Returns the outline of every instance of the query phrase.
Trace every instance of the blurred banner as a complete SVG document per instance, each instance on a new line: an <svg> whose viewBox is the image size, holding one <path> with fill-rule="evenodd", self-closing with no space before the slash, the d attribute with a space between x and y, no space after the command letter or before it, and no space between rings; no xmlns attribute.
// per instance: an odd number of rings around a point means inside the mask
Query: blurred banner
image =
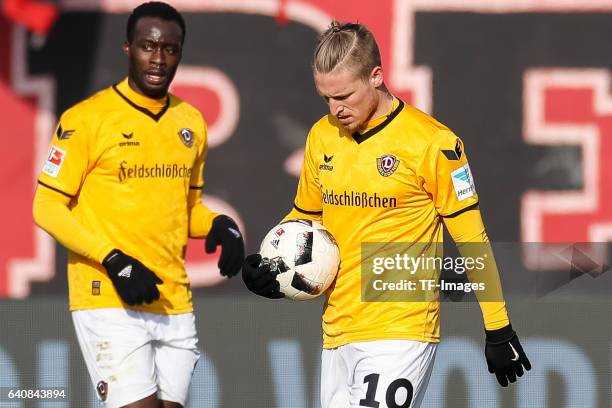
<svg viewBox="0 0 612 408"><path fill-rule="evenodd" d="M465 143L489 237L496 242L609 242L612 238L612 182L612 105L610 90L612 0L383 0L379 1L285 0L169 0L186 16L187 33L183 62L171 90L202 110L210 128L210 148L205 173L204 201L212 208L234 216L245 232L248 252L256 251L265 233L291 209L301 163L302 150L309 127L326 112L326 106L315 91L309 64L317 35L333 18L363 22L373 31L381 47L386 83L395 95L431 114L454 130ZM121 50L128 13L141 2L130 0L56 0L57 19L48 31L27 32L36 28L21 14L0 14L0 94L3 152L0 168L1 205L0 226L0 387L53 385L69 388L70 402L8 402L0 398L0 406L87 407L92 397L66 309L66 251L33 224L30 210L35 184L59 115L71 105L126 77L127 63ZM509 390L500 390L484 367L482 329L476 304L444 304L447 317L442 323L443 339L425 406L582 407L612 407L610 301L576 302L538 297L509 303L511 316L535 367L528 380ZM202 241L191 241L186 262L194 287L204 355L195 378L191 406L247 407L315 407L320 341L320 303L254 302L238 278L227 282L218 276L215 257L204 254ZM532 247L501 267L503 285L513 287L514 269L547 271L547 292L594 277L584 273L577 279ZM600 299L612 292L608 273L596 281ZM609 246L602 243L597 265L611 265Z"/></svg>
<svg viewBox="0 0 612 408"><path fill-rule="evenodd" d="M493 375L488 373L484 357L484 339L479 309L475 303L444 303L442 310L442 337L423 408L509 407L524 408L568 407L577 408L601 408L610 406L610 381L612 342L612 329L609 323L610 305L583 304L557 304L513 301L509 311L534 368L516 384L501 389ZM210 295L195 297L197 326L202 354L192 381L188 408L318 408L321 332L319 315L322 305L319 301L301 302L254 300L254 296L237 298ZM0 301L0 374L0 407L94 408L100 406L83 361L63 298L44 297L27 301ZM10 390L49 389L64 390L65 398L45 399L8 399Z"/></svg>

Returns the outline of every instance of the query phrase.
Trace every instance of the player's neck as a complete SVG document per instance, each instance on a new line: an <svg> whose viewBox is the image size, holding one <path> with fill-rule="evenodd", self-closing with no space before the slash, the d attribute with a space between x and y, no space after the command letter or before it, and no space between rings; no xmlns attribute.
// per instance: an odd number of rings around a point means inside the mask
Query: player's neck
<svg viewBox="0 0 612 408"><path fill-rule="evenodd" d="M379 94L379 102L367 121L359 128L358 132L363 133L367 131L381 123L391 114L395 106L395 99L392 94L385 90Z"/></svg>
<svg viewBox="0 0 612 408"><path fill-rule="evenodd" d="M167 99L167 95L162 97L158 99L147 96L141 93L137 88L135 84L128 78L120 83L117 87L124 95L134 103L139 106L144 107L150 109L157 109L163 107L166 103Z"/></svg>
<svg viewBox="0 0 612 408"><path fill-rule="evenodd" d="M379 94L379 101L376 108L371 117L371 120L375 120L381 117L389 115L393 109L394 98L392 94L385 88L383 90L377 91Z"/></svg>

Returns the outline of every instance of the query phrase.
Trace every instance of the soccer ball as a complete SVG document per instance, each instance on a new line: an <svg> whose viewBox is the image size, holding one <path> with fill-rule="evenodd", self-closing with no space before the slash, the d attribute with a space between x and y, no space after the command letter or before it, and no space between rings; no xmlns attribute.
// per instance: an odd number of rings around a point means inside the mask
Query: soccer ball
<svg viewBox="0 0 612 408"><path fill-rule="evenodd" d="M340 261L339 249L335 240L329 231L322 225L314 221L303 219L296 219L283 222L271 229L262 242L260 249L263 263L269 263L273 272L277 273L276 278L280 285L280 291L284 293L286 298L294 300L306 300L314 298L323 293L332 283L337 273Z"/></svg>

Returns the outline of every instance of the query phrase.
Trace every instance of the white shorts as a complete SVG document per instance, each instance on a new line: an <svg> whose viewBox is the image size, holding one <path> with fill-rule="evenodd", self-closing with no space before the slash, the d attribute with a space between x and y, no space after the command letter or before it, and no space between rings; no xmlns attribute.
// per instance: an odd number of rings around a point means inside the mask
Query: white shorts
<svg viewBox="0 0 612 408"><path fill-rule="evenodd" d="M199 357L198 342L193 313L174 315L162 315L117 308L73 311L72 315L77 337L88 370L98 396L105 404L106 408L118 408L145 398L153 394L157 394L158 399L176 402L184 406L195 365Z"/></svg>
<svg viewBox="0 0 612 408"><path fill-rule="evenodd" d="M376 341L350 343L334 349L323 349L322 354L321 393L321 408L369 407L386 408L416 408L420 406L432 371L437 344L407 340L378 340Z"/></svg>

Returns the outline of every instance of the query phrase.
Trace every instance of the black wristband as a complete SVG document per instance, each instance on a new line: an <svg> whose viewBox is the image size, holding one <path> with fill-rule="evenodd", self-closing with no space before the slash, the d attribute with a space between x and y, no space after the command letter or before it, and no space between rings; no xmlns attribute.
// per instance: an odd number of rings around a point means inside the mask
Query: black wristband
<svg viewBox="0 0 612 408"><path fill-rule="evenodd" d="M517 335L512 328L511 323L509 325L499 329L493 330L485 330L486 336L486 342L491 345L494 345L506 343L513 339Z"/></svg>

